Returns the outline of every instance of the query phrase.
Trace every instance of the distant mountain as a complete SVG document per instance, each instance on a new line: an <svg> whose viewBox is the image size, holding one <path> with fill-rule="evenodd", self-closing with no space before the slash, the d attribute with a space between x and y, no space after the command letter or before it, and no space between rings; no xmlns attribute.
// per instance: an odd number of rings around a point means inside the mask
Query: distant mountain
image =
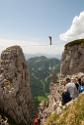
<svg viewBox="0 0 84 125"><path fill-rule="evenodd" d="M51 58L51 59L44 57L46 56L42 56L40 57L34 57L27 60L27 63L30 75L30 81L31 89L34 100L37 99L37 101L39 97L47 97L47 95L50 91L49 92L49 87L51 80L52 77L51 77L54 72L56 74L60 72L60 60L59 60L55 58ZM56 78L54 79L57 79L57 75Z"/></svg>
<svg viewBox="0 0 84 125"><path fill-rule="evenodd" d="M36 54L25 54L25 56L26 60L30 58L37 57L44 56L48 58L56 58L60 60L61 60L61 54L44 54L38 53Z"/></svg>

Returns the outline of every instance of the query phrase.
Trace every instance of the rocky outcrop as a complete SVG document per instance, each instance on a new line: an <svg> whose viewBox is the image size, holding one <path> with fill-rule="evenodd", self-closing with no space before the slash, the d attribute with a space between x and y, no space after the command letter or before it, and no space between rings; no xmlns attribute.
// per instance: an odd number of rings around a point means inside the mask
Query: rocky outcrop
<svg viewBox="0 0 84 125"><path fill-rule="evenodd" d="M59 113L57 114L61 113L62 109L59 107L63 106L61 104L61 95L64 89L64 85L61 84L60 86L60 83L53 83L53 81L50 85L50 95L49 95L47 100L40 103L38 110L39 110L39 116L43 118L42 121L43 125L45 123L47 118L52 114L55 113Z"/></svg>
<svg viewBox="0 0 84 125"><path fill-rule="evenodd" d="M65 86L66 82L65 81L66 77L67 77L71 78L72 82L74 77L82 78L83 83L84 81L84 38L83 40L75 41L76 44L74 44L74 42L67 44L67 46L65 46L65 49L62 55L61 64L60 73L58 77L59 77L59 83L53 83L53 81L50 85L50 95L48 97L47 101L45 101L41 103L40 104L38 109L39 111L39 115L43 117L42 122L43 123L45 123L47 118L49 118L47 117L54 113L60 114L62 112L63 108L62 103L61 105L62 100L61 96L63 91L64 91ZM72 101L69 103L73 103L73 99Z"/></svg>
<svg viewBox="0 0 84 125"><path fill-rule="evenodd" d="M30 80L25 58L21 48L18 46L12 46L3 51L1 55L0 66L0 108L4 111L16 121L16 123L23 124L31 125L32 124L32 120L34 116L34 108L33 106L31 93L30 86Z"/></svg>
<svg viewBox="0 0 84 125"><path fill-rule="evenodd" d="M80 44L73 44L72 46L68 45L67 46L62 54L61 64L60 71L61 77L65 77L66 75L75 74L79 72L84 72L84 39L83 42Z"/></svg>
<svg viewBox="0 0 84 125"><path fill-rule="evenodd" d="M59 80L59 83L53 83L53 81L50 85L50 95L49 95L47 100L43 102L41 102L38 109L39 111L39 116L43 117L42 122L43 124L46 123L47 118L51 115L55 113L58 114L60 114L62 111L64 107L62 105L62 97L61 97L63 90L64 92L66 82L65 81L66 78L68 77L72 79L72 81L74 77L82 78L84 83L84 73L81 73L80 71L80 73L72 75L69 75L64 78L61 80ZM72 103L73 103L73 99L71 102L67 103L67 106Z"/></svg>

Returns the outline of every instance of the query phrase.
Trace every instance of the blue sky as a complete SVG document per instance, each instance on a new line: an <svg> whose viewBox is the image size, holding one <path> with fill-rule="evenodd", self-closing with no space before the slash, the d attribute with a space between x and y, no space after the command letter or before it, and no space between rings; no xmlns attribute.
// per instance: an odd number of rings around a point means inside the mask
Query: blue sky
<svg viewBox="0 0 84 125"><path fill-rule="evenodd" d="M64 45L69 42L75 39L82 38L84 38L84 0L0 0L0 53L6 48L13 45L20 45L22 48L24 53L33 54L39 53L54 54L60 54L62 53L64 49ZM49 40L48 36L52 36L52 41L53 45L49 45Z"/></svg>

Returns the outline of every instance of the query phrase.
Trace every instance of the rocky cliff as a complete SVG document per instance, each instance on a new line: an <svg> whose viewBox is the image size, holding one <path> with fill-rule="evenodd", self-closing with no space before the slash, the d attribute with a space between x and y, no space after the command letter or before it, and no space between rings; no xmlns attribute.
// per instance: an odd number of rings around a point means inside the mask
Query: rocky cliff
<svg viewBox="0 0 84 125"><path fill-rule="evenodd" d="M62 54L61 65L60 69L61 77L65 77L67 75L74 74L80 72L84 72L84 39L79 39L81 40L76 40L71 42L66 45L65 44L65 49L63 53Z"/></svg>
<svg viewBox="0 0 84 125"><path fill-rule="evenodd" d="M21 48L18 46L12 46L3 51L1 55L0 66L0 109L1 109L14 119L17 122L15 123L31 125L33 117L34 117L34 108L33 106L31 93L30 86L30 80L25 58Z"/></svg>
<svg viewBox="0 0 84 125"><path fill-rule="evenodd" d="M38 110L39 110L39 116L43 117L42 122L42 124L45 124L47 120L47 118L51 115L55 113L58 114L62 113L64 107L62 107L62 102L61 104L62 100L62 97L61 97L63 90L64 92L66 81L64 80L68 77L69 77L73 80L74 77L82 78L84 82L84 73L79 72L81 73L66 76L66 77L61 80L59 80L59 83L55 83L51 82L50 87L50 95L49 95L47 100L40 103ZM72 103L73 103L73 100L68 103L67 103L66 107L67 106Z"/></svg>
<svg viewBox="0 0 84 125"><path fill-rule="evenodd" d="M74 41L66 45L65 44L65 49L62 55L61 65L60 74L62 75L59 75L59 83L53 83L53 81L50 85L50 95L48 97L47 101L40 103L38 110L39 108L39 115L43 116L42 123L45 123L47 118L48 118L48 116L54 113L58 113L57 114L61 113L63 109L62 110L61 97L62 93L64 90L66 82L65 81L66 77L70 77L72 80L74 77L78 77L84 79L84 38L83 40L75 41L75 44ZM72 102L73 101L69 102L72 103Z"/></svg>

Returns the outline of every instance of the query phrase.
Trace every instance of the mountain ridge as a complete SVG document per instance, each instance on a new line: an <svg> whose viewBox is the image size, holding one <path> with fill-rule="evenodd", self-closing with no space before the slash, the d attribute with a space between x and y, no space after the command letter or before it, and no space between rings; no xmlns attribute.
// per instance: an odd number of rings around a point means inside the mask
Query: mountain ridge
<svg viewBox="0 0 84 125"><path fill-rule="evenodd" d="M26 59L27 60L31 58L37 57L44 56L48 58L56 58L60 60L61 60L61 54L45 54L37 53L35 54L24 54Z"/></svg>

